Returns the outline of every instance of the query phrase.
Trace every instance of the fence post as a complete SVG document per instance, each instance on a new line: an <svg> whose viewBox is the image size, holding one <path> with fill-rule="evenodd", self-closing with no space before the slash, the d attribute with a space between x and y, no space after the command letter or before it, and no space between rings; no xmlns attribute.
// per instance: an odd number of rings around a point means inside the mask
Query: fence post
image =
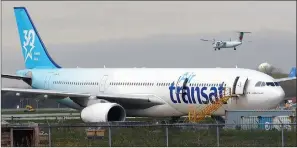
<svg viewBox="0 0 297 148"><path fill-rule="evenodd" d="M284 147L284 134L283 123L281 124L281 128L282 142L282 147Z"/></svg>
<svg viewBox="0 0 297 148"><path fill-rule="evenodd" d="M48 137L49 143L49 147L51 147L52 146L51 141L51 126L49 125Z"/></svg>
<svg viewBox="0 0 297 148"><path fill-rule="evenodd" d="M111 134L111 128L109 124L109 147L111 147L111 139L112 141L111 137L112 139Z"/></svg>
<svg viewBox="0 0 297 148"><path fill-rule="evenodd" d="M279 117L278 119L281 124L281 135L282 147L284 147L284 134L283 131L284 133L283 129L284 131L283 127L283 123L280 119Z"/></svg>
<svg viewBox="0 0 297 148"><path fill-rule="evenodd" d="M166 145L168 148L169 143L168 145L168 126L166 124Z"/></svg>
<svg viewBox="0 0 297 148"><path fill-rule="evenodd" d="M216 129L217 141L217 147L219 147L219 143L220 145L219 140L219 126L217 120L215 120L217 124L216 127L217 131Z"/></svg>

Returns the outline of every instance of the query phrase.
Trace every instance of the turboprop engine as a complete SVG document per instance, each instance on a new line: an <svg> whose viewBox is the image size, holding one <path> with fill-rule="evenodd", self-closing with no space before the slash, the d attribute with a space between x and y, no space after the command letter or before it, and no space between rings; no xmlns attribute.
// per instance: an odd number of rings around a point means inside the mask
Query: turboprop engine
<svg viewBox="0 0 297 148"><path fill-rule="evenodd" d="M118 121L125 121L126 115L125 109L121 106L119 104L113 103L98 103L85 107L81 112L81 119L85 122L101 122Z"/></svg>

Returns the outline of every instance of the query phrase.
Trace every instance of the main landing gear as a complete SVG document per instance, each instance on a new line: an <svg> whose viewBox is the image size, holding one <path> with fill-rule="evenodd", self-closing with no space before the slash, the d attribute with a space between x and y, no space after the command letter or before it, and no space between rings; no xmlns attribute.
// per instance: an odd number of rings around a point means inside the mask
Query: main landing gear
<svg viewBox="0 0 297 148"><path fill-rule="evenodd" d="M178 122L180 118L179 116L174 116L176 117L171 117L171 119L169 121L170 124L178 123Z"/></svg>
<svg viewBox="0 0 297 148"><path fill-rule="evenodd" d="M233 49L236 50L236 48Z"/></svg>
<svg viewBox="0 0 297 148"><path fill-rule="evenodd" d="M218 48L219 51L221 49L219 48ZM217 48L215 48L215 52L216 50Z"/></svg>

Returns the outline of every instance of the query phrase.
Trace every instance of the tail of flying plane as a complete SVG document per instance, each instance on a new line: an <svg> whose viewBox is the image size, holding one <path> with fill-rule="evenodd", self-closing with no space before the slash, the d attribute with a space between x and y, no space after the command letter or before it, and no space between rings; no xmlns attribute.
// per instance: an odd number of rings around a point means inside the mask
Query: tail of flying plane
<svg viewBox="0 0 297 148"><path fill-rule="evenodd" d="M241 43L244 35L244 33L252 33L250 32L239 32L239 39L238 39Z"/></svg>
<svg viewBox="0 0 297 148"><path fill-rule="evenodd" d="M25 67L28 69L41 69L58 68L62 68L57 64L55 63L48 53L46 48L40 36L39 35L37 30L33 23L32 19L30 17L28 12L25 7L14 7L14 11L18 29L18 31L21 43L22 52L24 59L25 63Z"/></svg>
<svg viewBox="0 0 297 148"><path fill-rule="evenodd" d="M296 77L296 67L292 67L288 77Z"/></svg>

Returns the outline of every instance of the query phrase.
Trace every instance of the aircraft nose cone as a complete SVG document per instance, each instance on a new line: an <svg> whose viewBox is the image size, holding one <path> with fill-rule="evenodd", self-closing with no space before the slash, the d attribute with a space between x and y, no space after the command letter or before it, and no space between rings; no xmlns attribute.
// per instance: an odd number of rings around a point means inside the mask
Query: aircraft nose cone
<svg viewBox="0 0 297 148"><path fill-rule="evenodd" d="M274 96L273 97L277 100L283 100L285 96L285 93L283 89L281 88L277 90L273 93Z"/></svg>

